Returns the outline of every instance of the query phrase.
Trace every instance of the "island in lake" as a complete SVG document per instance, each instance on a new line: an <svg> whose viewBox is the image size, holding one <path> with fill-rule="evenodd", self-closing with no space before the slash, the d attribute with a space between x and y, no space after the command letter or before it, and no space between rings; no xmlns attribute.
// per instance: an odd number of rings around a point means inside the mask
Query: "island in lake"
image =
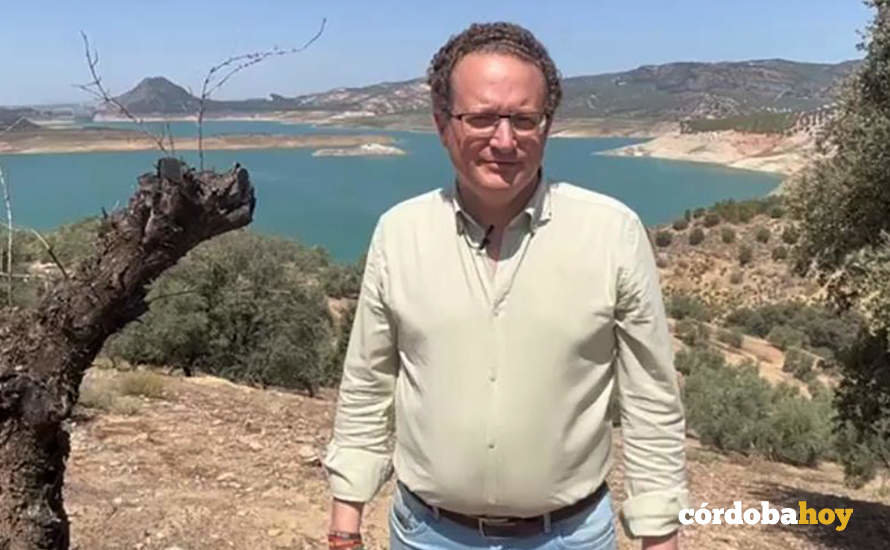
<svg viewBox="0 0 890 550"><path fill-rule="evenodd" d="M406 155L405 151L397 147L378 143L366 143L355 147L339 148L329 148L319 149L313 152L312 156L320 157L321 156L332 156L336 157L351 156L393 156Z"/></svg>

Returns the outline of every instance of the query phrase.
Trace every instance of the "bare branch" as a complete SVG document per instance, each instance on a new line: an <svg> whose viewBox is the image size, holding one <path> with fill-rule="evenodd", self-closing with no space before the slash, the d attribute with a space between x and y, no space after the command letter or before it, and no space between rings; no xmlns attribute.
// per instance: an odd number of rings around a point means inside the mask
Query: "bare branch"
<svg viewBox="0 0 890 550"><path fill-rule="evenodd" d="M7 282L7 305L13 306L13 278L12 274L13 256L13 223L11 202L9 189L3 173L2 166L0 166L0 185L3 189L4 199L7 216L8 237L7 246L7 262L6 271L8 275Z"/></svg>
<svg viewBox="0 0 890 550"><path fill-rule="evenodd" d="M134 116L131 112L105 89L97 72L98 60L99 62L98 52L91 51L87 35L81 30L81 34L84 45L85 55L91 76L93 80L85 84L75 86L101 100L106 104L110 104L114 106L131 121L137 124L139 131L143 134L152 139L161 151L166 154L167 151L163 143L163 136L159 137L144 128L144 122L140 119Z"/></svg>
<svg viewBox="0 0 890 550"><path fill-rule="evenodd" d="M270 57L292 54L302 52L314 43L323 33L326 23L326 18L323 18L319 29L316 34L312 37L302 46L288 49L282 49L276 46L267 51L250 53L231 57L211 68L205 77L202 86L197 119L198 133L199 170L204 170L203 135L203 122L207 101L213 93L221 87L234 75L244 69L261 62ZM226 68L230 68L224 75L214 82L219 72Z"/></svg>
<svg viewBox="0 0 890 550"><path fill-rule="evenodd" d="M68 280L69 278L68 274L64 267L53 251L52 247L43 237L37 230L33 229L29 229L45 247L51 258L56 265L60 270L65 280Z"/></svg>

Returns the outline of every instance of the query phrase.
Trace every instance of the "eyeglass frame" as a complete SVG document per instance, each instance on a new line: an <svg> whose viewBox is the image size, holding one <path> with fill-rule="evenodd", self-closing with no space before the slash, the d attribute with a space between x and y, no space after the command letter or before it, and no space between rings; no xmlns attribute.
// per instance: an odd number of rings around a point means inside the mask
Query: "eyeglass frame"
<svg viewBox="0 0 890 550"><path fill-rule="evenodd" d="M494 135L503 119L509 119L510 130L518 136L529 136L540 135L542 131L546 126L550 119L551 115L545 111L520 112L507 114L484 112L472 112L454 113L449 110L442 111L451 118L456 119L463 125L469 128L470 132L482 136L490 137ZM479 115L496 116L497 120L493 125L483 130L470 126L462 119L469 115ZM525 115L541 115L541 120L533 130L518 130L514 122L514 117Z"/></svg>

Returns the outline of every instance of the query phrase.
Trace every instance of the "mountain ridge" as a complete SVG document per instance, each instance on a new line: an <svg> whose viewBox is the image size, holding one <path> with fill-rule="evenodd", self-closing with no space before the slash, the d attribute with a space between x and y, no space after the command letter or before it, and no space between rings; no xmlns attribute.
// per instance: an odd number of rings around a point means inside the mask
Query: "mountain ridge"
<svg viewBox="0 0 890 550"><path fill-rule="evenodd" d="M618 118L672 121L694 118L714 118L746 115L766 111L807 111L822 108L832 103L836 86L858 66L858 60L829 63L796 62L783 59L763 59L731 62L677 62L655 65L643 65L627 71L566 77L562 79L564 96L556 118ZM429 88L423 77L401 81L376 83L358 87L338 87L326 91L289 97L279 93L270 94L270 98L223 101L207 100L205 112L324 111L353 116L375 116L429 111ZM183 88L162 77L145 78L131 90L116 98L133 113L165 115L195 113L200 101Z"/></svg>

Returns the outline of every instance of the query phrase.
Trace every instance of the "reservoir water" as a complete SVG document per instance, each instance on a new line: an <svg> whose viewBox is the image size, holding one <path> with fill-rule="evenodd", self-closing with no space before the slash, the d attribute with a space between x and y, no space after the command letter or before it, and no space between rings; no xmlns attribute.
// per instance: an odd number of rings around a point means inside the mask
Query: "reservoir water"
<svg viewBox="0 0 890 550"><path fill-rule="evenodd" d="M225 170L238 161L249 170L258 198L252 229L256 231L295 238L306 244L323 246L339 261L352 261L364 252L378 216L397 202L435 188L450 185L453 177L450 163L435 134L362 130L334 130L267 122L207 121L204 135L259 133L276 134L335 133L373 133L390 135L408 155L387 157L313 157L311 149L206 151L205 166ZM616 197L634 209L648 226L666 222L680 216L685 209L709 205L728 198L739 200L764 196L779 184L780 176L711 165L644 158L610 157L593 153L640 141L618 138L550 138L544 162L545 178L569 182ZM152 170L159 153L155 151L18 155L0 155L0 163L12 188L15 224L45 230L127 204L138 175ZM195 135L195 124L179 122L169 125L174 136ZM197 152L186 152L178 155L197 167ZM106 126L131 126L125 122Z"/></svg>

